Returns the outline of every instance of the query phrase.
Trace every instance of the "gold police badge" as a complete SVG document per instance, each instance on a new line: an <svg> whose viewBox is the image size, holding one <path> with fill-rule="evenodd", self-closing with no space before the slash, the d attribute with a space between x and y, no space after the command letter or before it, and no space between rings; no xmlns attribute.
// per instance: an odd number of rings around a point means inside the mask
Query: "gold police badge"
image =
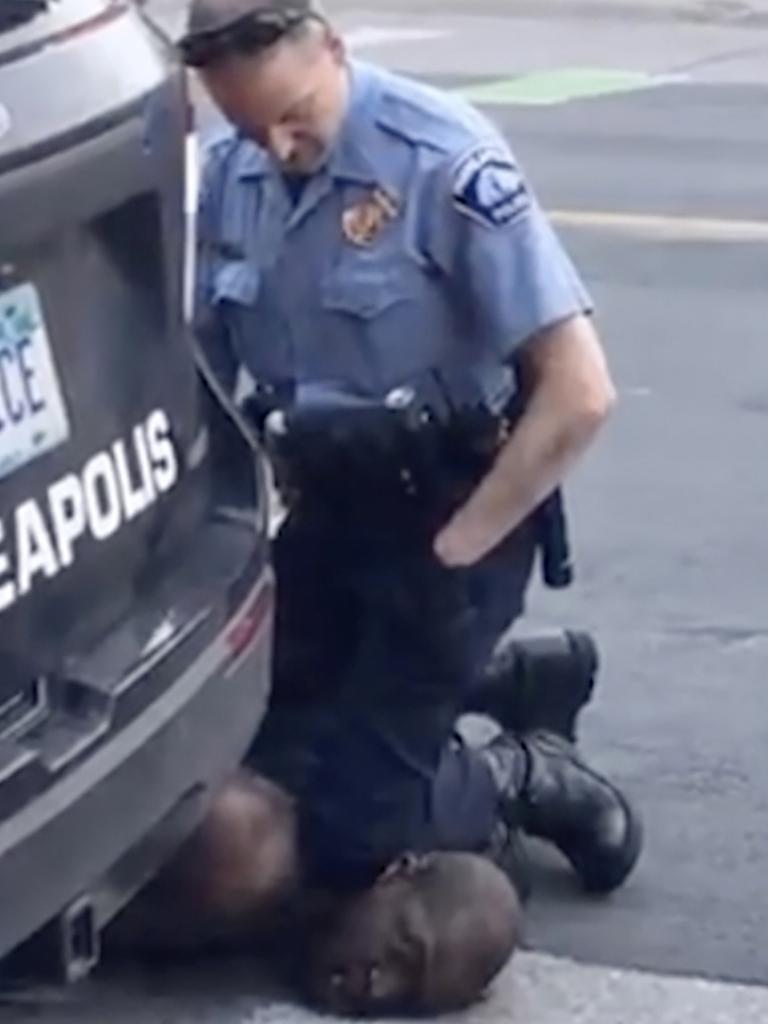
<svg viewBox="0 0 768 1024"><path fill-rule="evenodd" d="M366 246L372 243L386 224L395 219L399 211L399 205L395 196L381 188L377 188L365 199L344 211L342 219L343 236L353 245Z"/></svg>

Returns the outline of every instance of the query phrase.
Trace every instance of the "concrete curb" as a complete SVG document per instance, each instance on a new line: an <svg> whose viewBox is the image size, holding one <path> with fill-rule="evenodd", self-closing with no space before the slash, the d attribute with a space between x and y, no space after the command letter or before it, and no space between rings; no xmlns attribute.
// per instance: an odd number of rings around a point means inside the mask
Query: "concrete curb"
<svg viewBox="0 0 768 1024"><path fill-rule="evenodd" d="M471 1013L471 1024L600 1024L751 1024L763 1024L768 1013L768 990L757 986L729 984L698 978L665 976L605 967L589 966L543 955L521 954L499 981L499 991L484 1011ZM509 1006L514 1009L510 1021Z"/></svg>
<svg viewBox="0 0 768 1024"><path fill-rule="evenodd" d="M768 1016L768 990L762 987L717 982L698 978L673 977L585 965L540 954L520 953L491 987L488 997L462 1014L439 1019L448 1024L580 1024L764 1024ZM35 991L7 1000L2 1009L9 1024L32 1018L40 1024L153 1024L159 1021L184 1021L190 1024L327 1024L328 1020L291 1001L255 968L252 961L244 959L234 962L221 962L196 974L172 972L149 983L142 973L93 980L88 986L47 993ZM409 1024L405 1021L390 1017L390 1024Z"/></svg>

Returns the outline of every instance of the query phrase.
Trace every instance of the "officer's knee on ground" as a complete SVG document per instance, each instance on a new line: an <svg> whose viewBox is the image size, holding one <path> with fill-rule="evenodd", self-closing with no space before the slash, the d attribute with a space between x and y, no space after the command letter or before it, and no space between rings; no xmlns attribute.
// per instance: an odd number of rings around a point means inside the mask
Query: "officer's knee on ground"
<svg viewBox="0 0 768 1024"><path fill-rule="evenodd" d="M387 1012L414 1013L436 1013L462 1008L479 999L518 946L523 916L517 894L505 875L489 861L469 854L441 853L419 858L407 857L385 872L373 888L343 904L329 926L316 936L310 952L307 983L309 999L324 1008L340 1014L369 1015Z"/></svg>

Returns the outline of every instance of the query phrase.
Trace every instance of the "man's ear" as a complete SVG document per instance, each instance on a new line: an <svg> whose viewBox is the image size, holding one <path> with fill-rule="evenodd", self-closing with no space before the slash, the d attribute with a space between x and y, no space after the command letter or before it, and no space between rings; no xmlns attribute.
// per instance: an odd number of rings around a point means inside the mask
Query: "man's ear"
<svg viewBox="0 0 768 1024"><path fill-rule="evenodd" d="M436 950L436 937L427 917L424 906L418 898L408 899L401 912L398 931L399 945L405 954L413 981L414 990L412 994L419 1002L423 1001L430 989Z"/></svg>
<svg viewBox="0 0 768 1024"><path fill-rule="evenodd" d="M329 25L324 25L325 41L337 64L342 65L346 64L348 55L347 52L347 46L342 36Z"/></svg>
<svg viewBox="0 0 768 1024"><path fill-rule="evenodd" d="M433 861L432 855L426 854L406 853L395 860L380 874L376 881L376 885L384 884L397 878L411 878L427 869Z"/></svg>

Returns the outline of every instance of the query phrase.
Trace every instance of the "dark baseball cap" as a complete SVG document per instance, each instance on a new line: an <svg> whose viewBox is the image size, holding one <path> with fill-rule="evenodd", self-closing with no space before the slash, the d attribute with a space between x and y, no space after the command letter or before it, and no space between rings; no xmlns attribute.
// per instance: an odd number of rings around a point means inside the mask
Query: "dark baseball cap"
<svg viewBox="0 0 768 1024"><path fill-rule="evenodd" d="M255 53L273 46L282 37L307 19L321 17L318 6L313 0L192 0L188 16L186 32L179 41L178 46L182 59L188 66L201 68L232 55Z"/></svg>

